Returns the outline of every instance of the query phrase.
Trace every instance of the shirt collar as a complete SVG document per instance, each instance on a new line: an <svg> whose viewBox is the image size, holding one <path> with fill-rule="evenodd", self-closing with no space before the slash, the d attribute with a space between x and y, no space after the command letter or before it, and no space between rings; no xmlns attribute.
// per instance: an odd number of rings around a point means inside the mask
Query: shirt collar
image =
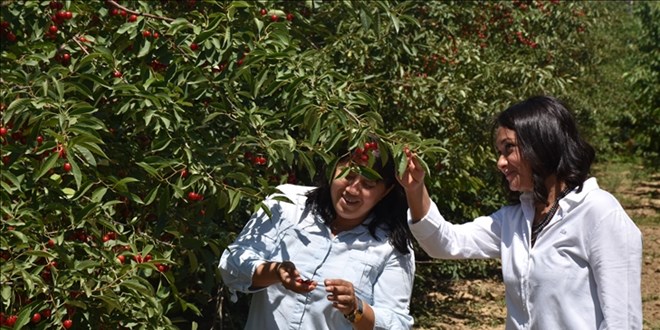
<svg viewBox="0 0 660 330"><path fill-rule="evenodd" d="M600 189L598 185L597 181L595 177L591 177L583 182L582 189L578 192L577 188L568 193L565 197L560 200L560 208L568 210L578 204L592 191ZM534 203L533 192L525 192L520 195L521 204L527 206L532 207Z"/></svg>

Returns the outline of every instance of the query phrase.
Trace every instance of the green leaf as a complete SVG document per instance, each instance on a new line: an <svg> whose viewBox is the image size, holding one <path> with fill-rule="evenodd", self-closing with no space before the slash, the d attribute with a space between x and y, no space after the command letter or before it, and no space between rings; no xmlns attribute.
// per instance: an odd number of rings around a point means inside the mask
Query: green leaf
<svg viewBox="0 0 660 330"><path fill-rule="evenodd" d="M152 291L144 285L138 281L133 279L129 279L121 282L120 285L129 289L133 290L138 293L142 294L146 296L150 296L152 295Z"/></svg>
<svg viewBox="0 0 660 330"><path fill-rule="evenodd" d="M156 186L153 190L152 189L146 197L144 203L146 205L150 205L155 199L158 194L159 188L161 186Z"/></svg>
<svg viewBox="0 0 660 330"><path fill-rule="evenodd" d="M34 181L37 181L50 170L54 167L59 157L59 155L56 151L55 153L51 154L41 166L37 174L34 178Z"/></svg>
<svg viewBox="0 0 660 330"><path fill-rule="evenodd" d="M144 162L139 162L135 164L139 166L143 169L150 175L154 177L159 177L158 170L151 166L151 165Z"/></svg>

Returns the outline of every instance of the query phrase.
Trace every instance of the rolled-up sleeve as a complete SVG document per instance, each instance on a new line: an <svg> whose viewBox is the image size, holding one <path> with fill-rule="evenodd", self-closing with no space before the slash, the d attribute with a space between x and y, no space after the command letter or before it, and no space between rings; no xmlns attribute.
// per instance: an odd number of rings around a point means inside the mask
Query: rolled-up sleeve
<svg viewBox="0 0 660 330"><path fill-rule="evenodd" d="M413 319L409 312L409 308L413 285L415 269L414 258L414 253L404 255L397 253L393 253L391 258L387 261L384 269L374 287L374 294L372 306L375 316L375 329L411 329L413 325Z"/></svg>
<svg viewBox="0 0 660 330"><path fill-rule="evenodd" d="M223 252L218 267L220 271L224 284L231 289L243 292L254 292L254 290L250 290L253 275L257 267L261 264L269 260L272 252L276 250L280 228L280 222L275 213L271 219L264 211L260 210L253 215L235 241L229 245ZM272 207L276 202L266 199L265 204L272 209Z"/></svg>

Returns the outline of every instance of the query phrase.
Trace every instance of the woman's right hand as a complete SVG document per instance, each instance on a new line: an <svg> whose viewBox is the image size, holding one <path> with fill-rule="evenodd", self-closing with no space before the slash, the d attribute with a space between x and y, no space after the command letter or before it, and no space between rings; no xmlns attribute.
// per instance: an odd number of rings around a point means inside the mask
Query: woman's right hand
<svg viewBox="0 0 660 330"><path fill-rule="evenodd" d="M425 173L424 168L420 163L415 154L405 147L405 152L408 158L408 163L406 168L400 177L397 177L397 179L405 191L408 204L411 221L415 223L421 220L429 211L431 204L430 198L424 182Z"/></svg>
<svg viewBox="0 0 660 330"><path fill-rule="evenodd" d="M407 147L404 150L408 159L408 163L406 168L400 177L397 178L399 182L406 192L410 192L418 190L423 188L425 174L423 166L419 162L416 155L411 151Z"/></svg>
<svg viewBox="0 0 660 330"><path fill-rule="evenodd" d="M312 291L316 288L318 283L316 281L308 280L302 278L299 272L296 268L294 263L290 261L283 261L277 266L276 271L282 285L287 289L293 291L297 293L307 293Z"/></svg>

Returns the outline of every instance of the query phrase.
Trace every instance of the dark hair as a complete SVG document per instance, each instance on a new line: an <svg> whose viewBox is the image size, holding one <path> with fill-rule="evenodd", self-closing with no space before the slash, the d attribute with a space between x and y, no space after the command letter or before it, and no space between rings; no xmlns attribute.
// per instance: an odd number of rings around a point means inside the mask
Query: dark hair
<svg viewBox="0 0 660 330"><path fill-rule="evenodd" d="M378 226L383 225L389 233L388 238L390 244L403 254L409 253L409 247L412 246L412 236L407 223L407 211L408 207L405 193L395 177L395 169L392 157L389 157L387 163L383 165L379 156L377 158L372 168L381 175L382 181L387 188L392 187L388 194L373 208L372 213L374 217L372 221L368 224L368 229L372 236L377 239L375 233ZM330 226L335 219L336 213L331 197L331 187L332 179L320 179L316 188L307 193L308 198L306 203L307 207L310 207L313 213L321 217L326 225ZM348 161L351 155L347 153L340 158L337 164ZM334 171L329 172L334 176Z"/></svg>
<svg viewBox="0 0 660 330"><path fill-rule="evenodd" d="M534 191L535 200L546 203L548 192L544 184L546 178L552 175L556 175L558 181L563 182L570 188L579 187L578 191L582 189L583 182L588 178L591 165L595 157L595 152L592 146L581 137L570 109L560 100L551 96L533 96L521 102L512 105L497 116L495 126L507 128L513 130L516 134L522 158L530 164L533 173ZM516 200L519 193L515 193Z"/></svg>

